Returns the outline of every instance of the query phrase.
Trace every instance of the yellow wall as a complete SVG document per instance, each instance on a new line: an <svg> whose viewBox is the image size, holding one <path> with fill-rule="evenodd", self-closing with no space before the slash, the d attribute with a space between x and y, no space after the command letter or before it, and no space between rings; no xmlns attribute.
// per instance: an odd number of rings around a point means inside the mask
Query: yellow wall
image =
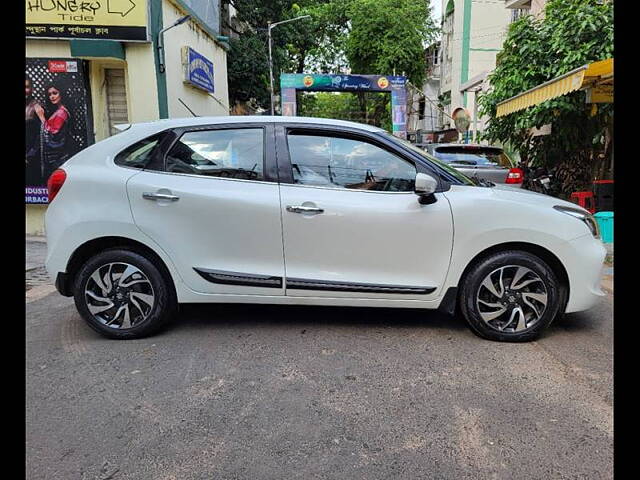
<svg viewBox="0 0 640 480"><path fill-rule="evenodd" d="M180 103L179 98L198 116L212 116L229 115L228 99L226 53L224 49L219 45L203 30L202 30L195 21L191 20L164 33L165 56L169 117L192 117L191 113ZM208 59L214 64L214 99L206 92L183 83L184 75L182 65L181 50L183 46L189 46ZM167 27L186 14L168 0L164 0L163 5L163 24Z"/></svg>
<svg viewBox="0 0 640 480"><path fill-rule="evenodd" d="M46 211L47 205L31 204L26 204L26 234L31 235L44 235L44 215Z"/></svg>
<svg viewBox="0 0 640 480"><path fill-rule="evenodd" d="M26 39L26 57L40 57L45 58L49 57L53 58L58 57L71 57L69 42L67 41L51 40L32 40Z"/></svg>
<svg viewBox="0 0 640 480"><path fill-rule="evenodd" d="M165 59L169 118L192 117L178 99L182 99L198 116L216 116L229 114L226 51L194 21L190 21L172 29L165 33ZM159 118L158 97L153 47L151 43L124 43L126 60L87 57L82 59L89 60L89 72L95 140L100 141L109 135L104 77L104 68L125 68L129 123L153 121ZM184 84L181 49L184 45L191 47L214 63L214 92L213 97L206 92ZM44 58L71 58L69 41L64 40L26 40L26 56ZM44 215L47 205L26 205L26 234L44 235ZM168 26L186 14L169 0L163 0L163 25Z"/></svg>
<svg viewBox="0 0 640 480"><path fill-rule="evenodd" d="M129 120L133 123L153 121L159 119L159 111L155 68L153 50L152 44L141 44L127 43L126 48L127 72L127 91L129 111Z"/></svg>

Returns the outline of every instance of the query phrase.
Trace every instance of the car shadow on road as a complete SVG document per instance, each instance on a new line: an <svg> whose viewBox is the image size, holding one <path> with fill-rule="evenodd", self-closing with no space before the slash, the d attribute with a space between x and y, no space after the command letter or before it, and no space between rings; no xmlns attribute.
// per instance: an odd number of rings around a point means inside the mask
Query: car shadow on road
<svg viewBox="0 0 640 480"><path fill-rule="evenodd" d="M169 330L194 329L236 328L240 326L250 328L268 325L289 326L294 329L323 326L406 328L423 328L454 331L467 331L465 320L460 315L452 316L435 311L420 309L411 309L354 307L271 305L219 304L186 304L181 306L181 312Z"/></svg>

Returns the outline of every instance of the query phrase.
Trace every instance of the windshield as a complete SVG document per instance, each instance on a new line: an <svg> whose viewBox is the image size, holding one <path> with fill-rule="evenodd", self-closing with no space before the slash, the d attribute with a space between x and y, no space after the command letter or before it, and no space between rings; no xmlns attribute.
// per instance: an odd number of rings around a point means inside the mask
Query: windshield
<svg viewBox="0 0 640 480"><path fill-rule="evenodd" d="M440 160L408 141L395 136L385 131L379 132L386 137L391 139L395 142L399 142L424 158L431 162L436 164L452 176L459 180L462 184L474 186L477 184L470 179L470 178L450 166L446 163Z"/></svg>
<svg viewBox="0 0 640 480"><path fill-rule="evenodd" d="M511 168L511 163L509 159L500 149L492 148L486 148L459 146L453 146L449 147L437 147L435 150L435 156L439 159L447 163L451 163L459 165L482 166L498 166L506 168Z"/></svg>

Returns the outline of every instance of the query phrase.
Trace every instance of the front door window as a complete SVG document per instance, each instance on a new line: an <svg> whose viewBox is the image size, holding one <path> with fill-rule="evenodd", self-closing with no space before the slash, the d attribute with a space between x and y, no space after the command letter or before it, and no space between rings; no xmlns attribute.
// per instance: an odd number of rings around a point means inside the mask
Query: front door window
<svg viewBox="0 0 640 480"><path fill-rule="evenodd" d="M288 142L293 174L294 183L299 184L351 189L397 192L412 192L414 188L416 169L414 165L383 149L370 143L355 139L290 133L288 137Z"/></svg>

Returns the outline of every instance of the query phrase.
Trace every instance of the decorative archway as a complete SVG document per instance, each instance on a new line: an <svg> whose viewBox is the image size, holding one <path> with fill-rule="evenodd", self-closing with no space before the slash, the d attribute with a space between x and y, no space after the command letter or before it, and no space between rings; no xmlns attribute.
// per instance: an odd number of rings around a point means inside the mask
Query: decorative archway
<svg viewBox="0 0 640 480"><path fill-rule="evenodd" d="M406 139L406 104L407 100L406 85L407 79L403 76L361 75L308 74L307 74L280 74L282 115L289 116L295 116L297 111L296 90L308 91L359 92L363 91L374 92L391 92L392 129L395 136Z"/></svg>

